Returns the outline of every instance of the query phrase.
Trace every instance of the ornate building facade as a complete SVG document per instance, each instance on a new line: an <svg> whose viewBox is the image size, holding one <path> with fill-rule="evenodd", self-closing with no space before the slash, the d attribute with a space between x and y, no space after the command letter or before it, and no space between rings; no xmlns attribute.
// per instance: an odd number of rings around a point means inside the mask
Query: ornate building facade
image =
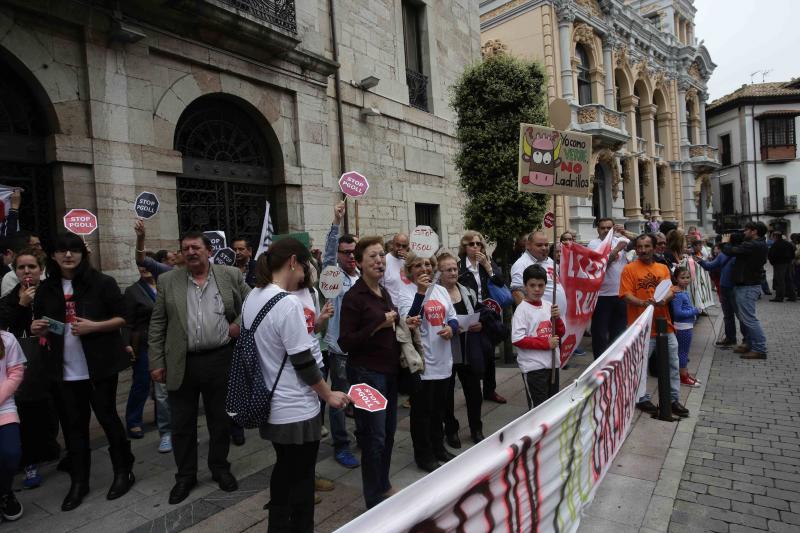
<svg viewBox="0 0 800 533"><path fill-rule="evenodd" d="M558 97L569 101L572 111L570 128L593 135L594 154L592 192L588 198L560 198L556 210L558 226L576 230L581 241L595 237L594 222L599 216L611 216L637 231L649 217L712 229L710 175L718 166L717 149L709 144L706 136L705 109L708 81L715 67L705 47L694 38L694 6L690 0L487 0L480 3L481 37L483 54L501 52L542 63L548 75L547 93L550 100Z"/></svg>
<svg viewBox="0 0 800 533"><path fill-rule="evenodd" d="M329 0L146 0L123 2L108 0L3 0L0 4L0 184L24 187L22 227L39 231L44 238L62 228L61 218L69 208L86 208L98 214L100 228L87 239L98 267L123 280L133 279L133 200L140 191L155 192L161 201L160 213L148 223L148 248L175 248L180 234L191 229L220 230L258 240L266 201L271 201L271 214L277 233L308 231L320 246L331 221L333 203L341 197L336 180L344 170L357 170L368 177L371 187L359 207L359 231L384 235L422 223L436 227L445 246L456 246L463 227L462 200L453 161L457 146L447 90L468 65L481 57L477 0L356 0L348 2ZM349 230L356 230L355 209L348 209Z"/></svg>

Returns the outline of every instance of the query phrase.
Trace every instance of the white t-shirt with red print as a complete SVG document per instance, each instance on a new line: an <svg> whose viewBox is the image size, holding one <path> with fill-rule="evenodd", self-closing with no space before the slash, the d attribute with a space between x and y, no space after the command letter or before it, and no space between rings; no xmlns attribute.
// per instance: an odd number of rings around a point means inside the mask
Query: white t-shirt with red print
<svg viewBox="0 0 800 533"><path fill-rule="evenodd" d="M416 286L409 281L405 275L404 270L404 266L405 260L394 256L392 253L385 256L386 264L386 268L384 276L381 280L382 284L389 294L394 304L397 305L406 287L411 286L416 290Z"/></svg>
<svg viewBox="0 0 800 533"><path fill-rule="evenodd" d="M457 315L447 290L439 285L434 285L429 298L423 305L423 315L420 327L420 335L424 350L424 359L425 367L424 372L419 376L423 380L436 380L450 378L452 371L452 350L450 341L440 337L437 333L447 326L447 321L457 319ZM411 307L416 293L416 285L410 285L401 295L401 316L406 317Z"/></svg>
<svg viewBox="0 0 800 533"><path fill-rule="evenodd" d="M522 372L526 373L531 371L552 368L552 352L549 346L549 337L556 335L563 336L565 330L563 322L560 318L557 327L554 331L551 321L551 303L545 300L540 301L538 305L525 299L516 309L513 315L512 324L511 340L517 350L517 362ZM556 361L560 361L560 355L557 347L556 352Z"/></svg>
<svg viewBox="0 0 800 533"><path fill-rule="evenodd" d="M323 367L323 360L319 340L314 331L317 318L320 314L319 299L319 295L315 289L311 289L316 293L313 297L309 289L304 288L290 293L299 299L303 307L303 312L305 317L307 330L313 342L311 352L319 366Z"/></svg>
<svg viewBox="0 0 800 533"><path fill-rule="evenodd" d="M66 306L64 336L63 363L63 381L70 381L89 380L89 375L88 366L80 337L72 334L72 326L76 321L78 315L73 295L72 281L67 279L62 279L62 287Z"/></svg>

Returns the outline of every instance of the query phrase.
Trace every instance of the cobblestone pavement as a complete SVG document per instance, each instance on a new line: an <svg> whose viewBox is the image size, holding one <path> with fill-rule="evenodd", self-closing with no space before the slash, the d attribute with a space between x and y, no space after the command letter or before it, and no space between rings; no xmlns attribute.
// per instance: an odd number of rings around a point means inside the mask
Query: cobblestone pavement
<svg viewBox="0 0 800 533"><path fill-rule="evenodd" d="M768 360L744 361L730 350L716 351L671 515L669 532L708 531L737 533L749 531L800 532L800 376L798 330L800 323L800 303L772 303L762 296L757 311L768 340Z"/></svg>

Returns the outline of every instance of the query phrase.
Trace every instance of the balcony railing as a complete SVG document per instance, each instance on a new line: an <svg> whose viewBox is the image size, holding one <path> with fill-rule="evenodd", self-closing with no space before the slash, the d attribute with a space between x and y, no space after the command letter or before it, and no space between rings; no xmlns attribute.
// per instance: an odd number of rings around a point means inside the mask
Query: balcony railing
<svg viewBox="0 0 800 533"><path fill-rule="evenodd" d="M636 151L640 153L642 153L646 152L646 145L647 143L645 139L637 136L636 141Z"/></svg>
<svg viewBox="0 0 800 533"><path fill-rule="evenodd" d="M764 212L784 212L797 211L797 195L790 195L792 196L774 197L764 197L763 200Z"/></svg>
<svg viewBox="0 0 800 533"><path fill-rule="evenodd" d="M713 147L709 145L691 145L689 148L689 156L691 159L698 158L704 158L718 162L718 148Z"/></svg>
<svg viewBox="0 0 800 533"><path fill-rule="evenodd" d="M659 143L655 143L655 157L658 159L664 160L665 158L665 147L664 145Z"/></svg>
<svg viewBox="0 0 800 533"><path fill-rule="evenodd" d="M406 77L409 94L409 101L410 105L424 111L428 111L427 93L428 77L418 72L408 69L406 71Z"/></svg>
<svg viewBox="0 0 800 533"><path fill-rule="evenodd" d="M612 143L626 142L630 138L627 132L626 123L624 114L610 109L599 103L581 105L571 104L572 113L571 122L577 125L577 130L593 135Z"/></svg>
<svg viewBox="0 0 800 533"><path fill-rule="evenodd" d="M249 15L257 19L270 23L294 34L297 34L296 15L295 4L294 0L206 0L212 3L217 3L234 9L239 12Z"/></svg>
<svg viewBox="0 0 800 533"><path fill-rule="evenodd" d="M796 158L796 145L792 144L793 145L766 146L762 145L760 149L762 161L771 162L783 162L788 160L792 160Z"/></svg>

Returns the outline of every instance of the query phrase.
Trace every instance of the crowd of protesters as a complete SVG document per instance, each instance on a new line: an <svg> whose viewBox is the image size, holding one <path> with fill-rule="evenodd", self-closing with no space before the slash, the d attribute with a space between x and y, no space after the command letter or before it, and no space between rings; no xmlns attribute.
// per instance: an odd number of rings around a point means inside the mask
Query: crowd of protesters
<svg viewBox="0 0 800 533"><path fill-rule="evenodd" d="M276 462L270 481L269 530L312 531L315 490L330 490L333 484L314 473L320 440L330 434L335 461L344 468L360 468L365 504L371 508L393 494L390 469L401 394L410 396L410 424L415 464L426 473L436 470L462 446L454 405L456 379L464 394L471 442L483 441L482 402L506 403L496 389L496 347L510 336L531 410L559 390L558 350L565 328L566 294L557 281L560 249L542 231L533 231L520 240L520 253L506 275L491 256L480 232L465 231L457 252L421 257L409 251L409 236L400 232L388 239L339 233L346 207L337 202L323 252L316 253L293 238L278 240L256 259L248 239L235 237L229 242L237 255L234 267L211 263L212 243L199 231L182 235L179 250L146 251L144 222L135 221L135 262L140 278L122 292L114 279L92 268L86 243L73 233L55 237L45 252L37 235L22 230L3 239L3 295L0 304L0 511L5 520L17 520L24 513L11 488L14 476L22 469L26 490L42 485L39 464L60 459L59 428L67 451L58 468L69 473L71 483L61 507L64 512L78 508L90 490L89 418L93 411L106 437L113 474L106 498L122 497L136 481L130 440L144 437L143 409L151 393L155 403L160 453L173 453L177 470L168 501L176 505L187 498L198 481L198 415L201 396L209 435L207 465L212 478L224 492L239 489L228 460L229 445L245 443L245 432L225 411L232 354L241 331L252 333L264 382L271 392L269 420L258 431L275 448ZM687 365L694 323L702 311L689 296L690 260L713 274L724 315L725 335L716 345L732 348L745 359L766 359L766 340L755 311L767 259L774 266L774 301L795 301L800 277L800 236L773 232L768 246L764 224L748 222L742 232L708 243L694 227L685 232L670 222L649 221L647 233L635 235L609 218L601 218L588 248L597 249L611 232L611 250L590 329L593 355L599 357L649 305L667 322L671 409L679 417L690 415L679 399L680 386L698 386ZM354 408L346 392L353 383L368 383L387 399L386 409L374 412ZM327 302L314 286L323 267L337 264L342 272L342 293ZM132 367L132 379L123 421L116 408L119 373ZM643 389L636 406L645 412L658 410ZM514 309L509 329L492 304ZM656 300L655 289L665 279L674 284L666 297ZM345 416L354 417L356 443L350 442ZM571 231L560 237L561 244L576 240ZM17 217L18 197L9 218ZM655 327L649 350L655 350Z"/></svg>

